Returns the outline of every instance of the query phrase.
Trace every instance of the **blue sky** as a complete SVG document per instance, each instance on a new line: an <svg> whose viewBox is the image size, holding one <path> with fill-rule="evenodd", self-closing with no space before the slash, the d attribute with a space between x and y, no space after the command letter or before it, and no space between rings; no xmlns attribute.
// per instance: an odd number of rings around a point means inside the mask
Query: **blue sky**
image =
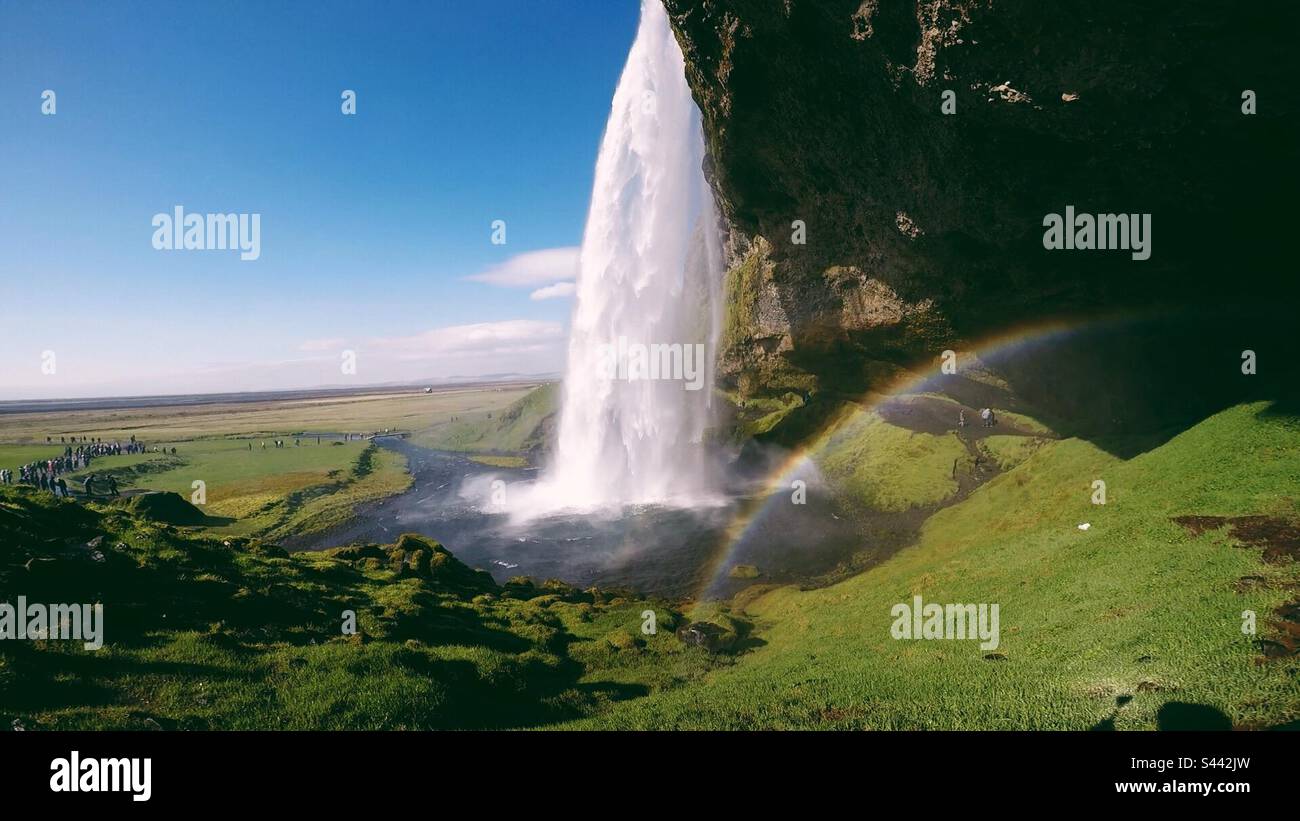
<svg viewBox="0 0 1300 821"><path fill-rule="evenodd" d="M306 387L560 368L571 302L555 284L572 278L573 250L581 241L597 148L640 11L636 0L497 0L493 2L309 3L32 3L7 0L0 7L0 252L0 399ZM261 258L242 262L237 251L155 251L152 218L179 205L196 213L259 213L261 221ZM342 349L357 351L357 375L342 375L339 364ZM357 92L356 116L341 114L342 90ZM491 243L493 220L506 222L506 245ZM45 88L57 94L54 116L40 112ZM41 371L45 351L55 353L53 375Z"/></svg>

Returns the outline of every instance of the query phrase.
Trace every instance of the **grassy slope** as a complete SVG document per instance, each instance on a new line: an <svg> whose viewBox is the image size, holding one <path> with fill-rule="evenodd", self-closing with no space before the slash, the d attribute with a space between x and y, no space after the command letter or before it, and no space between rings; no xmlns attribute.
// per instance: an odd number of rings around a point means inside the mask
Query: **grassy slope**
<svg viewBox="0 0 1300 821"><path fill-rule="evenodd" d="M737 604L755 627L738 657L686 648L670 634L679 617L664 605L615 595L516 585L479 587L462 575L397 571L392 552L290 555L234 538L229 544L138 521L119 511L102 515L26 490L0 490L0 588L54 601L104 600L109 646L94 654L64 642L0 642L0 717L29 727L1089 727L1111 718L1119 729L1153 727L1156 710L1168 700L1212 704L1244 726L1265 726L1295 719L1300 706L1283 662L1255 665L1258 653L1240 632L1239 612L1254 608L1262 623L1296 582L1296 565L1262 566L1256 551L1231 547L1223 534L1192 538L1169 520L1170 515L1300 514L1293 490L1300 481L1300 429L1287 418L1261 415L1262 406L1234 407L1164 445L1125 463L1077 439L1049 443L925 525L919 544L861 575L826 589L754 591ZM974 642L893 641L889 608L920 593L927 601L1000 603L1003 660L987 660ZM103 566L57 554L58 546L103 536ZM693 614L747 634L750 626L714 606ZM338 633L342 609L356 609L367 641ZM55 573L23 566L33 556L56 550ZM1089 504L1093 479L1109 484L1105 508ZM660 632L641 636L642 610L659 614ZM1234 593L1233 581L1263 575L1273 583Z"/></svg>
<svg viewBox="0 0 1300 821"><path fill-rule="evenodd" d="M558 382L537 387L504 409L472 413L452 421L443 421L415 435L413 441L423 446L451 451L520 453L541 447L543 424L558 408L559 388Z"/></svg>
<svg viewBox="0 0 1300 821"><path fill-rule="evenodd" d="M978 441L978 448L1003 470L1008 470L1023 462L1048 440L1040 438L1009 435L992 435Z"/></svg>
<svg viewBox="0 0 1300 821"><path fill-rule="evenodd" d="M832 483L853 498L878 510L895 511L938 503L955 493L959 485L954 478L954 462L958 462L958 471L969 461L969 453L954 434L938 435L909 431L885 422L876 413L856 412L836 432L818 458L818 463Z"/></svg>
<svg viewBox="0 0 1300 821"><path fill-rule="evenodd" d="M745 606L764 644L695 685L624 704L577 726L726 728L785 727L898 728L1089 728L1112 717L1116 728L1153 728L1158 707L1172 700L1212 705L1241 725L1267 726L1300 717L1300 695L1282 663L1256 665L1258 652L1240 630L1240 612L1253 608L1263 618L1288 598L1283 585L1297 581L1296 565L1263 566L1256 550L1232 548L1221 533L1192 538L1168 517L1185 514L1300 514L1294 489L1300 484L1300 428L1294 420L1269 416L1259 404L1228 409L1152 451L1124 463L1079 439L1048 443L1021 464L927 521L920 542L868 573L822 590L775 589ZM890 636L890 607L918 593L929 602L1000 603L1003 660L987 661L975 642L894 640ZM1274 585L1242 594L1234 592L1233 581L1251 574L1267 576ZM1090 504L1090 484L1098 477L1108 484L1108 505ZM1086 534L1075 527L1086 520L1093 526Z"/></svg>
<svg viewBox="0 0 1300 821"><path fill-rule="evenodd" d="M670 630L679 617L663 603L636 600L600 591L577 591L562 584L497 586L425 538L404 536L396 547L367 546L292 556L254 541L206 539L175 528L142 522L119 510L91 511L26 489L0 489L0 589L22 591L32 601L103 601L106 645L96 652L66 641L0 641L0 716L6 727L16 719L29 729L118 728L311 729L524 727L592 714L613 702L699 676L723 661L675 641ZM100 535L103 562L92 561L89 551L64 554L41 539L74 545ZM643 610L655 609L661 630L651 637L640 634ZM342 635L343 611L356 612L363 637Z"/></svg>

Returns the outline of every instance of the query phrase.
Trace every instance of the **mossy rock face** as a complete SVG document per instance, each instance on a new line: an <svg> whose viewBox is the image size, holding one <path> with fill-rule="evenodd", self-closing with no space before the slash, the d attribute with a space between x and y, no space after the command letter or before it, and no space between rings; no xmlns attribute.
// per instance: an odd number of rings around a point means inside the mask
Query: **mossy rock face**
<svg viewBox="0 0 1300 821"><path fill-rule="evenodd" d="M1288 258L1284 210L1272 207L1271 181L1288 163L1285 140L1260 140L1218 85L1189 78L1251 76L1252 88L1288 88L1295 64L1290 36L1268 36L1267 13L1254 13L1247 4L1105 4L1106 26L1087 26L1070 14L1046 15L1037 4L958 0L892 4L873 0L665 0L666 9L683 53L686 78L699 105L717 204L732 230L720 370L724 376L789 362L835 386L826 369L873 358L887 344L897 362L934 356L949 324L967 337L1087 306L1134 307L1181 302L1210 306L1260 293L1293 305L1296 282L1279 282L1268 264L1243 266L1245 280L1222 276L1223 264L1247 247L1255 260ZM1067 204L1141 202L1146 213L1166 214L1166 238L1135 279L1129 254L1100 254L1084 262L1043 263L1042 216ZM1062 163L1062 146L1088 146L1089 163ZM956 89L960 114L945 117L938 101L943 90ZM1273 113L1280 128L1293 128L1291 110ZM825 338L840 340L839 357L826 357Z"/></svg>
<svg viewBox="0 0 1300 821"><path fill-rule="evenodd" d="M508 579L502 586L502 595L510 598L521 599L530 599L540 594L532 579L526 576L516 576Z"/></svg>
<svg viewBox="0 0 1300 821"><path fill-rule="evenodd" d="M677 638L688 646L700 647L711 653L721 653L730 651L734 648L739 638L737 633L713 622L694 622L683 626L676 631Z"/></svg>
<svg viewBox="0 0 1300 821"><path fill-rule="evenodd" d="M422 577L426 577L430 575L431 564L430 553L428 550L420 549L409 555L407 560L409 569L416 575Z"/></svg>
<svg viewBox="0 0 1300 821"><path fill-rule="evenodd" d="M156 492L138 495L130 498L125 507L131 514L149 521L173 525L190 526L202 525L206 520L206 516L196 507L175 492Z"/></svg>
<svg viewBox="0 0 1300 821"><path fill-rule="evenodd" d="M577 592L576 588L568 583L561 580L552 578L544 581L541 586L543 590L549 593L553 593L566 598Z"/></svg>
<svg viewBox="0 0 1300 821"><path fill-rule="evenodd" d="M371 559L382 561L387 558L387 552L378 545L369 544L367 545L351 545L320 551L324 555L344 560L353 561Z"/></svg>
<svg viewBox="0 0 1300 821"><path fill-rule="evenodd" d="M434 550L442 547L441 543L436 540L417 534L408 533L400 535L394 545L395 548L400 549L408 553L423 549L427 549Z"/></svg>
<svg viewBox="0 0 1300 821"><path fill-rule="evenodd" d="M470 593L495 591L497 587L490 574L472 569L457 559L436 540L417 534L408 533L401 536L385 553L381 550L379 555L384 556L390 569L401 574L423 579L445 589Z"/></svg>

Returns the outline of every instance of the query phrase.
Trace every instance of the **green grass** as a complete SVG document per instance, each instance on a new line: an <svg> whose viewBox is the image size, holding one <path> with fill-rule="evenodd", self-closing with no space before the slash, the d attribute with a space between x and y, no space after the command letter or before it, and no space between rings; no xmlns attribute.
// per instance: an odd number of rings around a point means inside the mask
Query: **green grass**
<svg viewBox="0 0 1300 821"><path fill-rule="evenodd" d="M992 435L978 441L977 446L1002 470L1008 470L1023 462L1047 441L1041 438L1010 435Z"/></svg>
<svg viewBox="0 0 1300 821"><path fill-rule="evenodd" d="M433 394L415 393L361 395L320 399L113 410L70 411L6 416L0 446L0 466L12 467L61 454L66 445L56 442L59 435L91 436L107 441L128 441L131 435L169 452L98 457L89 470L67 475L76 488L86 473L116 477L121 488L173 491L189 500L195 480L206 483L207 503L200 508L212 518L211 532L221 535L256 535L278 538L318 531L343 521L362 503L401 492L410 485L403 457L385 450L370 451L368 441L341 442L330 434L393 430L425 435L461 415L502 419L505 445L525 445L522 428L540 426L541 410L553 395L554 386L510 386L444 390ZM501 455L500 463L515 466L521 459ZM274 439L285 440L286 448L272 448ZM53 433L55 443L42 444Z"/></svg>
<svg viewBox="0 0 1300 821"><path fill-rule="evenodd" d="M496 452L500 455L517 455L543 447L543 426L558 408L559 383L550 383L536 388L503 409L470 413L441 421L417 433L412 440L422 446L444 450L474 452Z"/></svg>
<svg viewBox="0 0 1300 821"><path fill-rule="evenodd" d="M1025 431L1041 436L1051 436L1055 435L1053 430L1039 420L1024 414L996 408L994 410L999 422L1003 424L1007 424Z"/></svg>
<svg viewBox="0 0 1300 821"><path fill-rule="evenodd" d="M137 519L120 509L90 509L25 489L0 489L0 590L21 585L32 601L100 601L104 604L105 646L96 652L65 641L7 641L0 643L0 718L33 729L404 729L531 726L594 714L619 701L696 679L723 661L674 640L670 629L682 618L667 605L600 590L580 591L558 582L498 584L465 566L434 541L407 535L391 546L353 546L323 553L291 554L249 539L214 540ZM101 535L102 562L59 554L33 534L76 543ZM647 608L658 614L660 630L649 637L639 630ZM355 612L359 634L344 635L344 612ZM33 560L42 568L54 561L48 572L33 576L24 566Z"/></svg>
<svg viewBox="0 0 1300 821"><path fill-rule="evenodd" d="M832 484L854 500L883 511L898 511L940 503L958 490L958 484L954 476L954 462L960 472L969 460L969 454L955 434L936 435L911 431L889 424L874 412L853 411L838 427L816 459Z"/></svg>
<svg viewBox="0 0 1300 821"><path fill-rule="evenodd" d="M0 719L36 728L385 728L531 727L748 729L763 728L1085 729L1109 722L1119 729L1153 729L1161 706L1172 701L1209 705L1244 727L1274 726L1300 718L1300 696L1285 660L1258 664L1259 651L1240 630L1242 610L1254 610L1264 631L1273 609L1293 598L1300 571L1295 563L1269 565L1221 531L1194 537L1170 519L1185 514L1300 518L1300 423L1259 404L1231 408L1128 462L1077 438L1044 442L1007 471L925 520L918 542L864 573L820 590L758 586L729 603L700 603L689 616L713 624L737 651L716 656L678 641L672 631L686 620L674 607L623 591L577 591L561 583L492 583L428 540L407 536L394 546L360 546L313 554L286 554L255 539L215 537L135 519L123 510L66 503L28 489L0 489L0 588L51 601L104 601L107 647L95 653L65 642L0 642ZM889 488L909 472L936 474L949 437L909 433L869 417L848 420L827 456L846 477L888 503L937 498L941 481ZM931 603L998 603L1001 658L987 659L975 641L895 641L890 610L918 594ZM249 453L215 446L175 456L243 476ZM316 471L343 470L359 482L380 473L372 450L368 468L340 467L334 456L294 454L291 446L267 458L311 460ZM101 535L102 564L60 552ZM364 638L341 635L342 611L355 610ZM1107 483L1108 505L1090 504L1095 479ZM647 608L659 618L654 636L640 631ZM151 482L183 469L168 458ZM307 495L296 511L309 518L315 497ZM263 475L285 476L288 462ZM1239 587L1247 575L1264 582Z"/></svg>
<svg viewBox="0 0 1300 821"><path fill-rule="evenodd" d="M51 445L41 444L0 444L0 467L14 470L16 476L19 466L38 461L43 461L62 456L66 445L56 444Z"/></svg>
<svg viewBox="0 0 1300 821"><path fill-rule="evenodd" d="M1295 519L1300 513L1300 427L1294 419L1263 414L1264 404L1226 410L1152 451L1124 462L1079 439L1048 443L1019 465L926 521L919 543L862 575L821 590L775 589L743 606L763 644L696 684L625 703L574 726L613 728L767 728L1086 729L1109 720L1119 729L1151 729L1161 705L1173 700L1213 706L1241 726L1271 726L1300 718L1300 694L1284 663L1256 664L1259 652L1241 630L1241 611L1252 608L1263 619L1286 600L1299 575L1296 564L1264 566L1256 550L1233 547L1222 533L1192 538L1169 517L1187 514L1267 514ZM889 608L917 594L935 603L999 603L1003 660L986 660L975 642L893 640ZM1271 584L1239 594L1233 583L1245 575L1263 575ZM1099 477L1108 483L1108 505L1092 506L1090 484Z"/></svg>
<svg viewBox="0 0 1300 821"><path fill-rule="evenodd" d="M451 415L499 412L530 392L534 385L445 389L432 393L376 393L317 399L285 400L109 410L78 410L5 415L0 440L6 443L39 445L51 434L59 451L64 447L56 442L60 435L100 437L105 441L126 441L133 435L147 443L233 436L284 437L294 434L369 433L385 430L419 431L440 424Z"/></svg>

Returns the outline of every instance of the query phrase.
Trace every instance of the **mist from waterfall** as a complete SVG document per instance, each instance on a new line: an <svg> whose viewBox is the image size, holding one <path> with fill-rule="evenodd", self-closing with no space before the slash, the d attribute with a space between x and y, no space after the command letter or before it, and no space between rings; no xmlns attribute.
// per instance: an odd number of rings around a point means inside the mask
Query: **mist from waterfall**
<svg viewBox="0 0 1300 821"><path fill-rule="evenodd" d="M615 94L596 164L593 191L580 256L580 266L553 461L532 490L529 507L585 509L640 504L696 505L708 500L715 480L703 441L714 417L713 374L719 326L723 269L720 224L712 193L701 168L705 154L700 116L686 82L684 59L660 0L643 0L640 25ZM667 364L674 351L689 359L700 353L701 385L678 378L643 378L635 360L612 372L611 352L639 349Z"/></svg>

